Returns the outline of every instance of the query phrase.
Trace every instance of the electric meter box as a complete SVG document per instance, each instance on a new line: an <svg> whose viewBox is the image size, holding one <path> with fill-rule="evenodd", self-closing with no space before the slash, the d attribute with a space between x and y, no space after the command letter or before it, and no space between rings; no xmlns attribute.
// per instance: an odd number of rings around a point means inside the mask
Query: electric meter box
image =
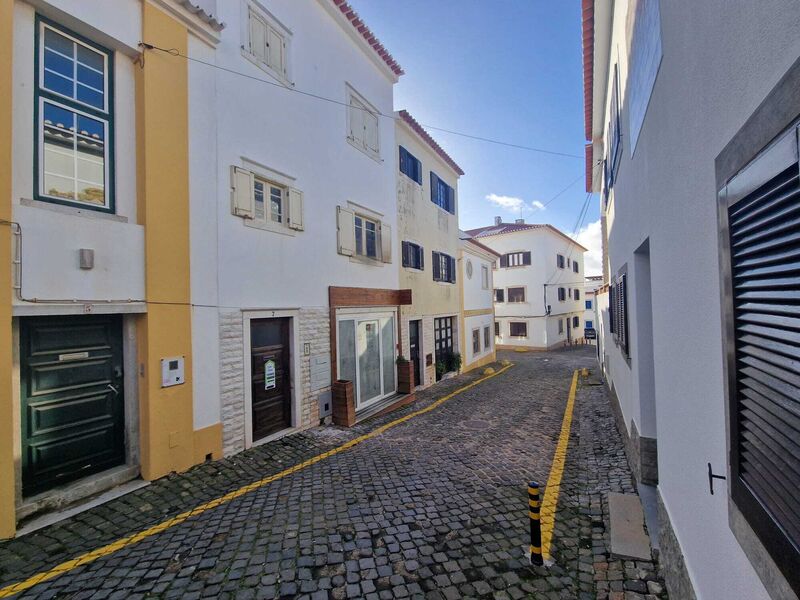
<svg viewBox="0 0 800 600"><path fill-rule="evenodd" d="M177 357L165 358L161 359L162 377L162 387L169 387L182 384L185 382L184 371L184 356Z"/></svg>

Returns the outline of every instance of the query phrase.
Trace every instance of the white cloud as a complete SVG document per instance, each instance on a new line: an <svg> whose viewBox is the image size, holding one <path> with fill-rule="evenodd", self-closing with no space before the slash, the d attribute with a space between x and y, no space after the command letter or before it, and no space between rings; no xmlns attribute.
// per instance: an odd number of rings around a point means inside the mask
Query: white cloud
<svg viewBox="0 0 800 600"><path fill-rule="evenodd" d="M539 201L533 201L528 205L523 199L516 197L500 195L492 193L484 197L493 205L506 210L515 215L520 215L531 212L545 210L544 204Z"/></svg>
<svg viewBox="0 0 800 600"><path fill-rule="evenodd" d="M582 228L575 237L576 241L588 249L584 256L584 272L586 276L602 274L602 238L601 223L598 219L596 222L589 223L586 227Z"/></svg>

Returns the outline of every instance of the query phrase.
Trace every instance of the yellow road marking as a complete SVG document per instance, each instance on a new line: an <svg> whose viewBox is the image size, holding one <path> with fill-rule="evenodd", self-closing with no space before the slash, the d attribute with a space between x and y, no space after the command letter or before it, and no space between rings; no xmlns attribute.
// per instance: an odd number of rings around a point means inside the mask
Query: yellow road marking
<svg viewBox="0 0 800 600"><path fill-rule="evenodd" d="M91 563L98 559L112 554L121 549L134 544L184 522L190 518L229 502L248 493L349 449L390 429L437 408L445 402L457 395L503 373L512 367L513 363L505 366L496 372L482 377L442 397L425 407L381 426L368 433L353 439L340 446L313 457L277 473L263 478L198 506L160 523L64 562L48 570L36 574L22 581L0 588L0 598L5 598L24 591L38 584L66 573L78 567Z"/></svg>
<svg viewBox="0 0 800 600"><path fill-rule="evenodd" d="M546 560L551 559L550 550L554 525L556 509L564 467L569 439L578 380L579 371L575 370L573 375L559 437L546 487L541 510L541 529L543 556Z"/></svg>

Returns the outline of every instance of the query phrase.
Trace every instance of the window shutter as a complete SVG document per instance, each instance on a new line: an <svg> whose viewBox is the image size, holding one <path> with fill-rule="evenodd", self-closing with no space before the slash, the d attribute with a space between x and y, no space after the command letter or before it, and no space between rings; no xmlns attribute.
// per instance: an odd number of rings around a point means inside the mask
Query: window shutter
<svg viewBox="0 0 800 600"><path fill-rule="evenodd" d="M347 209L337 205L337 236L338 252L343 255L348 256L353 256L355 252L355 236L354 215L353 211Z"/></svg>
<svg viewBox="0 0 800 600"><path fill-rule="evenodd" d="M449 281L451 283L456 283L456 259L453 257L448 257L449 263L449 276L450 274Z"/></svg>
<svg viewBox="0 0 800 600"><path fill-rule="evenodd" d="M609 330L612 334L615 333L615 329L616 321L614 317L615 307L615 285L612 283L609 287L609 305L608 309L609 317Z"/></svg>
<svg viewBox="0 0 800 600"><path fill-rule="evenodd" d="M424 257L425 255L423 246L419 246L417 251L418 253L419 264L419 268L420 270L424 270Z"/></svg>
<svg viewBox="0 0 800 600"><path fill-rule="evenodd" d="M500 268L504 268L508 267L508 254L505 254L500 257Z"/></svg>
<svg viewBox="0 0 800 600"><path fill-rule="evenodd" d="M435 251L432 252L433 272L433 281L440 281L441 277L440 269L441 263L439 257L439 253Z"/></svg>
<svg viewBox="0 0 800 600"><path fill-rule="evenodd" d="M388 224L382 223L380 225L381 258L383 263L392 263L392 243L391 228Z"/></svg>
<svg viewBox="0 0 800 600"><path fill-rule="evenodd" d="M379 129L378 116L369 111L363 111L364 127L364 139L365 145L368 149L377 154L379 153Z"/></svg>
<svg viewBox="0 0 800 600"><path fill-rule="evenodd" d="M620 302L620 342L623 352L627 357L629 354L629 344L627 310L627 276L622 274L620 281L620 288L619 292Z"/></svg>
<svg viewBox="0 0 800 600"><path fill-rule="evenodd" d="M289 217L288 224L289 228L300 231L304 230L303 217L303 193L296 189L290 187L288 191L289 213Z"/></svg>
<svg viewBox="0 0 800 600"><path fill-rule="evenodd" d="M447 186L448 199L447 204L448 208L447 209L450 213L455 214L455 192L454 188Z"/></svg>
<svg viewBox="0 0 800 600"><path fill-rule="evenodd" d="M269 57L268 63L271 68L280 73L285 73L283 55L284 55L283 42L283 38L271 27L269 27L267 33L267 42Z"/></svg>
<svg viewBox="0 0 800 600"><path fill-rule="evenodd" d="M256 57L259 61L267 63L267 28L265 23L251 12L249 16L250 28L250 51L252 55Z"/></svg>
<svg viewBox="0 0 800 600"><path fill-rule="evenodd" d="M403 147L399 145L399 169L401 173L407 174L409 173L408 162L408 154L407 150Z"/></svg>
<svg viewBox="0 0 800 600"><path fill-rule="evenodd" d="M402 266L407 267L411 264L410 253L411 248L409 243L405 241L401 241L401 252Z"/></svg>
<svg viewBox="0 0 800 600"><path fill-rule="evenodd" d="M349 122L350 128L349 135L352 140L364 143L364 114L365 112L360 102L356 98L352 97L350 98L349 117Z"/></svg>
<svg viewBox="0 0 800 600"><path fill-rule="evenodd" d="M249 219L254 217L254 174L238 167L232 167L232 213L237 216Z"/></svg>
<svg viewBox="0 0 800 600"><path fill-rule="evenodd" d="M430 173L430 183L431 191L430 189L431 199L432 202L437 203L438 193L438 183L439 179L437 175L432 171Z"/></svg>
<svg viewBox="0 0 800 600"><path fill-rule="evenodd" d="M531 265L531 253L530 251L526 251L522 253L523 255L523 259L522 264L525 265Z"/></svg>

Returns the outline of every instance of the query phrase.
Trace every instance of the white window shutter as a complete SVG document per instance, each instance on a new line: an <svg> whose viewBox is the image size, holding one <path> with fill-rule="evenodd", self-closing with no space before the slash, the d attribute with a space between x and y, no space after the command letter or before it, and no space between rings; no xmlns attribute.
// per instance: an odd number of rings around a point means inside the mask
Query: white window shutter
<svg viewBox="0 0 800 600"><path fill-rule="evenodd" d="M355 239L354 212L337 205L337 234L338 252L343 255L348 256L353 256L355 252Z"/></svg>
<svg viewBox="0 0 800 600"><path fill-rule="evenodd" d="M232 213L237 216L250 219L254 218L254 178L253 173L238 167L232 167Z"/></svg>
<svg viewBox="0 0 800 600"><path fill-rule="evenodd" d="M261 62L268 62L267 57L267 25L251 11L250 14L250 52Z"/></svg>
<svg viewBox="0 0 800 600"><path fill-rule="evenodd" d="M352 140L363 143L364 131L364 111L362 106L355 98L351 97L350 99L349 114L349 124L350 128L349 135Z"/></svg>
<svg viewBox="0 0 800 600"><path fill-rule="evenodd" d="M269 59L268 63L271 68L280 73L285 73L284 64L284 56L283 37L273 28L269 26L267 34L267 39L269 55Z"/></svg>
<svg viewBox="0 0 800 600"><path fill-rule="evenodd" d="M289 188L288 193L288 198L289 206L288 213L289 217L288 224L289 228L301 231L304 229L303 218L303 193L297 189Z"/></svg>
<svg viewBox="0 0 800 600"><path fill-rule="evenodd" d="M387 263L392 263L392 246L391 227L385 223L381 223L380 229L381 241L381 254L382 262Z"/></svg>
<svg viewBox="0 0 800 600"><path fill-rule="evenodd" d="M364 125L365 134L364 135L365 139L364 139L367 149L379 155L379 131L378 116L368 111L363 111Z"/></svg>

